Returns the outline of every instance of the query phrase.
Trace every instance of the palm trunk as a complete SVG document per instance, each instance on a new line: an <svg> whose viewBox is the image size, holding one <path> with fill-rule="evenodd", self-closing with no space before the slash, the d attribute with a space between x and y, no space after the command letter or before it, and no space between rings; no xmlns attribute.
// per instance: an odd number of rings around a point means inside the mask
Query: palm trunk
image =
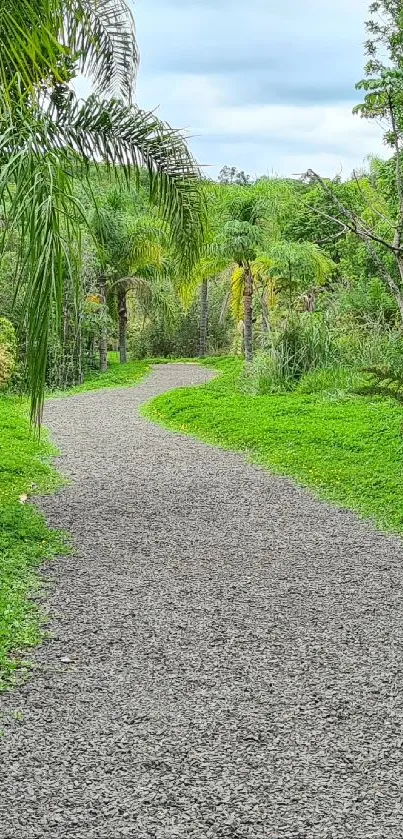
<svg viewBox="0 0 403 839"><path fill-rule="evenodd" d="M253 278L249 264L245 269L244 294L244 349L246 362L251 363L253 360Z"/></svg>
<svg viewBox="0 0 403 839"><path fill-rule="evenodd" d="M206 356L207 344L208 307L208 283L207 279L203 281L201 288L201 303L200 326L200 334L199 357L203 358Z"/></svg>
<svg viewBox="0 0 403 839"><path fill-rule="evenodd" d="M108 339L107 330L106 326L102 328L100 337L99 342L100 372L107 372L108 366L107 343ZM104 277L101 277L99 284L99 291L101 302L105 307L106 301L106 282Z"/></svg>
<svg viewBox="0 0 403 839"><path fill-rule="evenodd" d="M118 305L119 327L119 343L120 363L125 364L127 361L127 326L128 322L127 299L127 291L124 283L120 283L118 286Z"/></svg>

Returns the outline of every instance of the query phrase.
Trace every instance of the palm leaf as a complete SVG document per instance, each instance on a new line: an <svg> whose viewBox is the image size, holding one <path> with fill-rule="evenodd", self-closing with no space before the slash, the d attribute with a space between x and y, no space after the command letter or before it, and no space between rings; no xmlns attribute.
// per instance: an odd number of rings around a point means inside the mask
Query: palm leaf
<svg viewBox="0 0 403 839"><path fill-rule="evenodd" d="M4 91L15 84L18 76L23 91L31 94L45 81L65 82L73 73L73 67L92 78L95 93L100 96L117 97L131 104L139 58L133 17L126 0L40 0L10 0L0 5L0 83Z"/></svg>
<svg viewBox="0 0 403 839"><path fill-rule="evenodd" d="M139 57L135 34L134 19L127 3L122 0L68 0L64 5L64 27L63 40L77 59L81 72L90 77L94 84L94 93L99 96L122 98L131 104Z"/></svg>
<svg viewBox="0 0 403 839"><path fill-rule="evenodd" d="M71 97L66 101L63 113L59 113L58 129L59 133L58 141L74 150L82 161L96 163L100 160L122 168L139 179L142 170L147 168L150 185L150 197L159 207L164 221L169 225L172 243L180 257L182 271L189 272L198 258L203 240L205 221L205 199L200 183L200 172L181 134L157 118L153 113L143 111L134 106L129 107L116 100L100 101L93 96L83 103Z"/></svg>
<svg viewBox="0 0 403 839"><path fill-rule="evenodd" d="M31 95L39 83L51 76L62 78L59 72L61 68L61 59L65 51L57 38L61 28L63 14L62 3L55 0L38 0L34 3L30 0L9 0L0 4L0 83L2 95L1 108L8 100L8 96L25 93Z"/></svg>

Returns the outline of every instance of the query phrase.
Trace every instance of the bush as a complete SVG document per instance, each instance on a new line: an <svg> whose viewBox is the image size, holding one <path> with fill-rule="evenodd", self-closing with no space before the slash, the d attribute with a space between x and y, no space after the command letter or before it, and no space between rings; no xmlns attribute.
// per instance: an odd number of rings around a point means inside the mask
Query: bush
<svg viewBox="0 0 403 839"><path fill-rule="evenodd" d="M396 302L380 278L372 277L353 281L348 288L343 288L338 292L336 300L337 309L341 315L347 314L358 323L366 325L388 324L394 325L397 315L397 307Z"/></svg>
<svg viewBox="0 0 403 839"><path fill-rule="evenodd" d="M337 361L337 348L333 337L330 331L325 317L319 314L302 313L288 318L278 330L271 335L269 349L256 357L251 369L245 371L244 378L244 389L255 394L265 394L292 390L304 375L313 370L330 366Z"/></svg>
<svg viewBox="0 0 403 839"><path fill-rule="evenodd" d="M10 380L15 368L16 360L16 337L14 327L8 319L4 318L0 318L0 388L3 388Z"/></svg>
<svg viewBox="0 0 403 839"><path fill-rule="evenodd" d="M401 330L387 330L380 328L366 329L352 328L348 324L336 338L339 356L342 366L350 367L356 369L361 369L387 364L398 371L403 370L403 336Z"/></svg>

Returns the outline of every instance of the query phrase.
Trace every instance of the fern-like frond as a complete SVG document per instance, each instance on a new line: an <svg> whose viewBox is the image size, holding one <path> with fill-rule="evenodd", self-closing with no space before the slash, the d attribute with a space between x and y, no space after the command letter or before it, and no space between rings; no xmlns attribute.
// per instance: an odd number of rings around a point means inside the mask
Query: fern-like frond
<svg viewBox="0 0 403 839"><path fill-rule="evenodd" d="M63 41L76 58L80 71L91 78L95 95L122 99L130 105L132 101L136 73L139 61L139 56L136 40L134 19L128 4L125 0L67 0L63 3L64 9L64 22Z"/></svg>
<svg viewBox="0 0 403 839"><path fill-rule="evenodd" d="M83 103L72 98L66 103L58 124L60 141L77 152L81 159L95 163L100 160L121 167L138 179L143 168L148 170L151 198L159 207L163 219L169 226L171 241L177 252L184 272L191 270L200 253L205 223L205 201L200 182L200 172L181 134L160 120L152 113L143 111L135 107L128 107L117 101L102 102L92 96Z"/></svg>

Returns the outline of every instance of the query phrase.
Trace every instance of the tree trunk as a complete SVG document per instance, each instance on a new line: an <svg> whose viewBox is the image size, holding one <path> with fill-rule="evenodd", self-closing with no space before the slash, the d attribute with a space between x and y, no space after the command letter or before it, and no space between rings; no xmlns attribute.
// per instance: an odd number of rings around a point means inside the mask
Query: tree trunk
<svg viewBox="0 0 403 839"><path fill-rule="evenodd" d="M207 344L208 309L208 280L204 279L201 288L201 303L200 326L200 334L199 357L203 358L206 356Z"/></svg>
<svg viewBox="0 0 403 839"><path fill-rule="evenodd" d="M127 290L124 283L119 283L118 288L118 305L119 327L119 343L120 363L125 364L127 361L127 326L128 322L127 299Z"/></svg>
<svg viewBox="0 0 403 839"><path fill-rule="evenodd" d="M401 288L397 288L395 292L395 298L398 306L401 319L403 322L403 294ZM400 276L402 283L403 281L403 257L398 256L396 257ZM392 290L393 292L393 287Z"/></svg>
<svg viewBox="0 0 403 839"><path fill-rule="evenodd" d="M107 352L108 348L107 343L108 341L107 328L105 325L102 329L99 341L100 371L102 372L106 372L108 368L108 357ZM106 301L106 282L104 277L101 277L99 284L99 295L102 303L105 307Z"/></svg>
<svg viewBox="0 0 403 839"><path fill-rule="evenodd" d="M253 279L249 263L245 269L244 294L244 344L245 358L246 362L251 363L253 360Z"/></svg>
<svg viewBox="0 0 403 839"><path fill-rule="evenodd" d="M303 296L302 300L304 308L304 311L311 313L315 312L316 308L316 298L314 292L309 292L304 295Z"/></svg>

